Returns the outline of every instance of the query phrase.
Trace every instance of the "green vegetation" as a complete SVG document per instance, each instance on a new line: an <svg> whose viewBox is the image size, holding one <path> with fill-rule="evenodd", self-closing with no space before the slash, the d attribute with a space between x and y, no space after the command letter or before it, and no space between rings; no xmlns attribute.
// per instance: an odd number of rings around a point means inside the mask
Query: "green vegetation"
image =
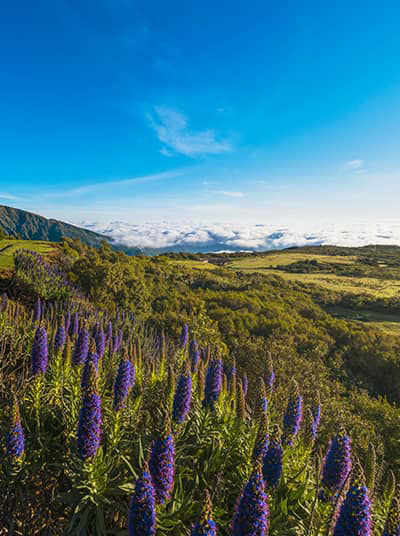
<svg viewBox="0 0 400 536"><path fill-rule="evenodd" d="M287 281L270 269L262 273L215 266L216 256L183 259L178 256L130 257L103 243L97 249L66 238L43 262L34 254L17 254L16 273L8 280L9 301L2 301L0 316L0 424L5 438L10 414L19 425L18 410L9 411L10 391L15 390L26 437L25 450L11 466L3 456L2 467L0 519L6 519L8 528L36 536L50 526L54 534L99 535L126 534L129 495L156 438L171 424L176 444L175 484L170 502L157 507L158 536L190 534L190 526L199 517L204 490L211 491L220 536L229 536L235 502L254 465L251 448L266 422L282 425L287 402L303 398L305 410L303 423L292 445L284 442L283 475L278 485L269 491L271 533L275 536L300 535L319 536L331 534L333 506L315 498L321 472L321 460L330 439L344 427L353 440L354 460L361 460L373 503L373 524L377 535L381 534L395 485L394 476L400 478L400 433L398 414L400 399L400 338L369 325L367 311L380 309L383 321L394 321L398 305L392 298L389 307L384 296L372 297ZM80 318L80 327L91 339L112 324L113 333L108 339L96 374L93 362L88 367L89 386L81 391L80 338L70 329L70 339L59 352L55 351L56 335L69 314ZM89 460L79 454L77 426L82 394L101 397L102 434ZM192 407L185 423L174 419L171 405L177 382L190 365L193 371ZM222 358L224 373L214 413L203 407L205 371L215 358ZM115 379L123 360L135 363L135 383L129 387L125 408L119 413L114 406ZM186 362L189 351L180 334L183 321L189 325L190 340L195 338L201 350L197 368ZM318 389L322 407L322 418L315 445L310 433L310 408L314 408ZM36 347L39 365L47 369L44 375L32 376L31 354ZM273 368L276 386L264 392L260 378L266 379ZM43 359L43 337L37 330L40 315L50 354ZM348 318L357 308L365 312L364 320ZM250 383L244 394L245 373ZM235 383L230 374L235 370Z"/></svg>
<svg viewBox="0 0 400 536"><path fill-rule="evenodd" d="M13 255L20 249L28 249L36 252L42 255L52 255L56 254L58 248L58 244L53 243L46 241L25 240L11 239L4 238L0 240L0 269L12 269L14 265Z"/></svg>

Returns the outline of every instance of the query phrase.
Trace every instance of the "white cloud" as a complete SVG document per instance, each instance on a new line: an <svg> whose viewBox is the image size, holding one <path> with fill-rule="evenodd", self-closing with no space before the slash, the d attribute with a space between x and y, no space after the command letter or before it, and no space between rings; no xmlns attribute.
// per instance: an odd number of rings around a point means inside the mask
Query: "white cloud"
<svg viewBox="0 0 400 536"><path fill-rule="evenodd" d="M240 191L221 191L217 190L213 193L216 193L227 197L238 198L242 198L246 196L246 194Z"/></svg>
<svg viewBox="0 0 400 536"><path fill-rule="evenodd" d="M175 152L192 157L210 154L219 154L228 152L232 150L232 145L228 140L218 139L216 133L213 129L209 129L201 131L191 131L188 127L188 121L186 116L170 108L160 107L154 107L154 114L149 114L148 119L151 127L156 133L159 139L164 145L164 150L172 149Z"/></svg>
<svg viewBox="0 0 400 536"><path fill-rule="evenodd" d="M21 199L19 197L12 194L7 193L3 192L0 192L0 199L3 199L11 201L16 201Z"/></svg>
<svg viewBox="0 0 400 536"><path fill-rule="evenodd" d="M220 223L206 224L161 222L155 223L132 224L116 221L107 224L89 223L80 224L85 227L108 235L117 242L131 247L171 249L182 251L227 251L250 250L258 251L280 249L296 246L311 245L361 246L371 244L400 245L400 221L395 221L370 224L366 223L340 223L308 224L285 226L270 224L236 224Z"/></svg>
<svg viewBox="0 0 400 536"><path fill-rule="evenodd" d="M344 168L350 170L358 170L363 168L364 166L364 161L360 159L353 159L355 160L351 160L344 163Z"/></svg>
<svg viewBox="0 0 400 536"><path fill-rule="evenodd" d="M141 184L173 178L180 176L183 172L183 170L176 170L178 171L165 172L130 178L117 180L93 183L61 192L45 194L45 197L52 198L77 197L90 193L107 189L130 185Z"/></svg>

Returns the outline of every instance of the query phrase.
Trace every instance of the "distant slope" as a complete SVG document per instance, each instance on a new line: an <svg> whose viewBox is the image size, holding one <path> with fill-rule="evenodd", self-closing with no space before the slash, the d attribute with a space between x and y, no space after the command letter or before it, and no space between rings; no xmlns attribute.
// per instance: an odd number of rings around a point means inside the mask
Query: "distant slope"
<svg viewBox="0 0 400 536"><path fill-rule="evenodd" d="M84 243L93 246L98 246L102 240L110 241L110 238L95 232L53 219L49 219L23 210L1 205L0 206L0 226L7 234L15 237L19 235L22 239L29 240L42 240L54 242L59 242L62 237L68 237L74 239L79 239Z"/></svg>

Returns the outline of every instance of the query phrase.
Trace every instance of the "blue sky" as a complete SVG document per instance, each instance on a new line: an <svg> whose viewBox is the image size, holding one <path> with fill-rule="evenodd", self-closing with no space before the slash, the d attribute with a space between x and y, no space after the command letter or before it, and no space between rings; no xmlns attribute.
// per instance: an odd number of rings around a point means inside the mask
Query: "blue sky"
<svg viewBox="0 0 400 536"><path fill-rule="evenodd" d="M69 221L95 220L103 222L116 219L131 222L174 220L243 222L398 219L400 195L400 31L400 2L386 0L284 1L183 1L73 0L23 0L3 5L0 37L2 82L0 86L0 202Z"/></svg>

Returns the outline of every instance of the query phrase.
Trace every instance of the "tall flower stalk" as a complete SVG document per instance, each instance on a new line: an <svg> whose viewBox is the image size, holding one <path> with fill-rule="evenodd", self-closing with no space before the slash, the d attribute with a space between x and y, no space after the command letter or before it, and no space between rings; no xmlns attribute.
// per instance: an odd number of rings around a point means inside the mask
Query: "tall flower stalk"
<svg viewBox="0 0 400 536"><path fill-rule="evenodd" d="M300 394L297 382L293 381L290 393L288 405L283 420L283 434L282 439L284 444L292 445L296 436L300 430L303 416L303 404L302 397Z"/></svg>
<svg viewBox="0 0 400 536"><path fill-rule="evenodd" d="M32 346L31 361L32 375L37 376L45 373L47 368L48 360L48 349L47 336L46 329L42 326L38 326L36 330Z"/></svg>
<svg viewBox="0 0 400 536"><path fill-rule="evenodd" d="M192 380L190 372L188 367L186 367L186 371L182 373L180 377L177 385L173 402L172 415L173 420L177 423L180 424L184 422L190 410L191 405L192 389Z"/></svg>
<svg viewBox="0 0 400 536"><path fill-rule="evenodd" d="M201 515L198 522L193 526L191 532L191 536L217 536L217 527L216 523L212 520L212 508L211 499L208 491L205 492L205 498Z"/></svg>
<svg viewBox="0 0 400 536"><path fill-rule="evenodd" d="M129 511L128 532L129 536L154 536L156 532L155 492L148 466L146 464L140 476L136 481L133 494L130 502Z"/></svg>
<svg viewBox="0 0 400 536"><path fill-rule="evenodd" d="M268 533L269 511L267 497L265 490L265 484L262 476L260 464L257 463L255 468L249 480L244 488L241 496L237 505L232 525L232 536L266 536Z"/></svg>
<svg viewBox="0 0 400 536"><path fill-rule="evenodd" d="M168 422L161 436L155 441L153 445L149 462L149 468L151 475L157 503L163 504L170 499L174 484L175 452L175 447L174 438L170 430Z"/></svg>
<svg viewBox="0 0 400 536"><path fill-rule="evenodd" d="M11 420L9 428L6 433L5 441L6 445L6 454L10 460L20 461L24 455L25 449L25 439L24 432L22 427L19 408L18 401L14 394L11 415Z"/></svg>
<svg viewBox="0 0 400 536"><path fill-rule="evenodd" d="M93 362L90 362L89 367L88 381L83 393L82 404L78 423L77 442L78 454L81 459L85 461L95 456L100 445L101 431L101 402L98 389L97 371Z"/></svg>
<svg viewBox="0 0 400 536"><path fill-rule="evenodd" d="M208 368L205 383L205 391L204 395L203 406L213 411L218 400L222 385L222 376L223 370L222 363L221 359L216 359L211 361Z"/></svg>

